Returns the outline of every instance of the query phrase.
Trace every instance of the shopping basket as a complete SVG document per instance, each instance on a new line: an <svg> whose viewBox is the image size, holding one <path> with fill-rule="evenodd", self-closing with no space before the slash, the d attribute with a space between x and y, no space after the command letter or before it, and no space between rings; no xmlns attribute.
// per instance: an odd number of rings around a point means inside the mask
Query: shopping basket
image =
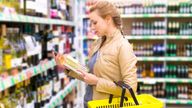
<svg viewBox="0 0 192 108"><path fill-rule="evenodd" d="M151 95L147 94L136 95L136 97L131 87L128 85L122 82L116 82L114 83L122 88L122 93L120 98L113 98L113 95L110 95L109 99L100 100L96 100L90 101L88 103L88 108L163 108L164 106L163 102L157 99ZM126 88L128 89L131 95L131 97L129 98L125 97L125 95Z"/></svg>

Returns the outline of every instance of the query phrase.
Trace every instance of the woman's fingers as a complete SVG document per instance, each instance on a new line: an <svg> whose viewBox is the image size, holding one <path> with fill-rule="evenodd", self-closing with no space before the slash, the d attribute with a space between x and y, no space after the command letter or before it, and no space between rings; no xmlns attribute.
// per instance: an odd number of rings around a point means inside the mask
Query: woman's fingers
<svg viewBox="0 0 192 108"><path fill-rule="evenodd" d="M52 55L54 59L56 56L54 51L52 51Z"/></svg>
<svg viewBox="0 0 192 108"><path fill-rule="evenodd" d="M59 54L55 54L54 50L52 53L53 57L55 60L57 65L61 65L60 58L61 58L61 54L57 53Z"/></svg>
<svg viewBox="0 0 192 108"><path fill-rule="evenodd" d="M80 70L76 70L80 73L80 76L84 79L86 75L86 73Z"/></svg>

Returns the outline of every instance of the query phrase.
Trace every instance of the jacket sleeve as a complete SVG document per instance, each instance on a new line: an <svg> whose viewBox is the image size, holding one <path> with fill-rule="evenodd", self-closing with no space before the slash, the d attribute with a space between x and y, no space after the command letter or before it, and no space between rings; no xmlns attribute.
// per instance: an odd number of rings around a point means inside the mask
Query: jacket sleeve
<svg viewBox="0 0 192 108"><path fill-rule="evenodd" d="M136 67L137 59L133 52L133 50L130 44L126 41L124 41L123 44L121 44L118 57L120 70L120 73L122 77L122 81L127 84L131 86L135 93L136 93L137 85L137 75L136 73L137 69ZM113 82L114 81L107 80L103 78L99 78L98 82L96 86L96 90L100 92L102 92L119 96L121 95L121 88L116 86ZM126 95L130 95L127 89Z"/></svg>

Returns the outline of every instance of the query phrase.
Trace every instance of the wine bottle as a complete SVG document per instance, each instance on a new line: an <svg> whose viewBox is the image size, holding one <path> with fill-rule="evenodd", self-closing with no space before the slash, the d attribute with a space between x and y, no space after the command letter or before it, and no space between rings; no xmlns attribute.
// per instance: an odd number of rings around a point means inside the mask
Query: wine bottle
<svg viewBox="0 0 192 108"><path fill-rule="evenodd" d="M3 37L4 36L0 35L0 74L1 74L3 67L3 43L4 45Z"/></svg>

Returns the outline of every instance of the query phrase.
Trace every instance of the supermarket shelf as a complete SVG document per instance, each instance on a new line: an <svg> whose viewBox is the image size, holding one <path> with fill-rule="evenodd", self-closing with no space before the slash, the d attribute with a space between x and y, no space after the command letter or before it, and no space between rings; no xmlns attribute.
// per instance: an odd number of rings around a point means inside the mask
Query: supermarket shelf
<svg viewBox="0 0 192 108"><path fill-rule="evenodd" d="M192 83L192 79L188 79L176 78L138 78L138 81L141 82L148 84L155 84L157 82L163 82L176 83Z"/></svg>
<svg viewBox="0 0 192 108"><path fill-rule="evenodd" d="M95 40L99 38L97 36L93 36L87 37L88 36L83 36L83 40Z"/></svg>
<svg viewBox="0 0 192 108"><path fill-rule="evenodd" d="M5 79L1 79L0 82L0 92L12 86L17 84L18 83L31 78L32 77L37 75L45 71L46 70L47 70L54 67L56 64L54 59L51 60L45 63L37 65L37 66L30 68L26 70L23 70L22 72L15 76L11 76L4 80Z"/></svg>
<svg viewBox="0 0 192 108"><path fill-rule="evenodd" d="M121 14L121 18L157 18L172 17L180 17L178 18L183 17L192 17L192 14L174 14L166 13L164 14ZM86 15L82 15L81 18L84 19L88 18L88 16Z"/></svg>
<svg viewBox="0 0 192 108"><path fill-rule="evenodd" d="M68 54L71 55L69 56L76 57L76 51L73 51Z"/></svg>
<svg viewBox="0 0 192 108"><path fill-rule="evenodd" d="M0 21L9 22L13 22L28 23L32 23L45 24L49 24L64 25L75 26L75 23L70 21L59 20L57 19L43 18L30 16L15 14L6 14L0 13Z"/></svg>
<svg viewBox="0 0 192 108"><path fill-rule="evenodd" d="M192 39L192 36L185 36L181 35L183 36L177 35L162 35L154 36L156 35L152 36L127 36L129 35L125 36L126 39L133 40L146 40L155 39L155 40L159 39L163 40L164 39Z"/></svg>
<svg viewBox="0 0 192 108"><path fill-rule="evenodd" d="M161 18L168 17L180 17L178 18L185 17L192 17L192 14L174 14L167 13L163 14L123 14L122 13L121 18L158 18L163 17Z"/></svg>
<svg viewBox="0 0 192 108"><path fill-rule="evenodd" d="M192 105L192 100L178 99L169 99L157 98L160 100L168 104L183 104Z"/></svg>
<svg viewBox="0 0 192 108"><path fill-rule="evenodd" d="M62 102L62 101L66 95L70 93L74 87L75 88L77 85L78 80L77 82L77 80L74 80L70 81L70 83L64 88L65 89L61 91L55 96L50 100L49 104L47 104L43 107L46 108L55 108L58 104L58 103Z"/></svg>
<svg viewBox="0 0 192 108"><path fill-rule="evenodd" d="M83 19L87 19L88 17L88 15L82 15L81 18Z"/></svg>
<svg viewBox="0 0 192 108"><path fill-rule="evenodd" d="M138 61L179 61L177 62L183 61L192 62L192 57L137 57L138 59Z"/></svg>

